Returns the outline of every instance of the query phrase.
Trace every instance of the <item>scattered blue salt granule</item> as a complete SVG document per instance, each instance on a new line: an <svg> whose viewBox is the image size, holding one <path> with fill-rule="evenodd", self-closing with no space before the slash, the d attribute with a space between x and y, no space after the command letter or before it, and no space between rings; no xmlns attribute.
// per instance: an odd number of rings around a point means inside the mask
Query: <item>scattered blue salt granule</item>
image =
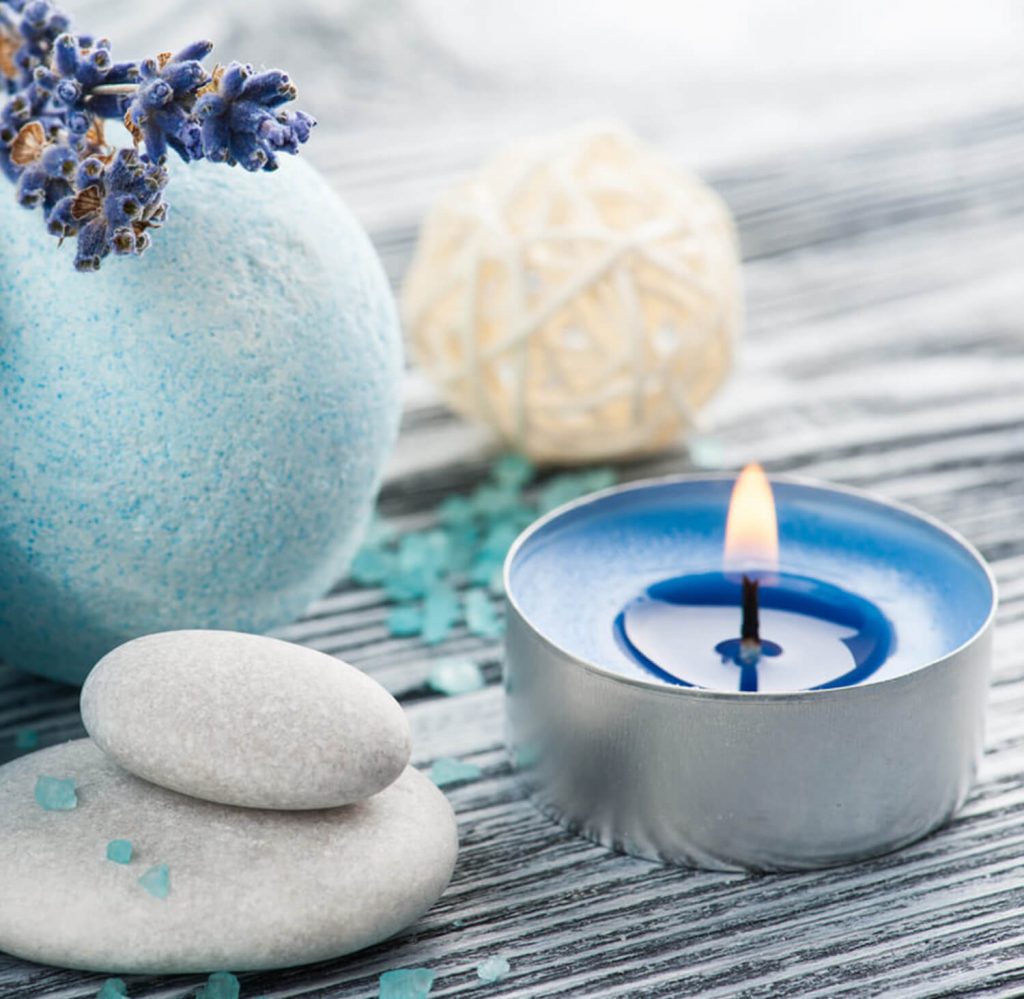
<svg viewBox="0 0 1024 999"><path fill-rule="evenodd" d="M196 999L239 999L240 991L240 984L238 978L230 972L217 972L210 975L204 985L196 992Z"/></svg>
<svg viewBox="0 0 1024 999"><path fill-rule="evenodd" d="M447 567L448 541L445 532L438 530L427 532L411 532L404 535L399 542L398 551L398 571L403 572L420 571L427 575L439 576Z"/></svg>
<svg viewBox="0 0 1024 999"><path fill-rule="evenodd" d="M520 532L520 526L509 522L501 521L492 526L484 539L479 552L479 558L491 560L499 564L503 562L509 549Z"/></svg>
<svg viewBox="0 0 1024 999"><path fill-rule="evenodd" d="M468 630L474 635L484 638L498 638L503 634L504 626L495 608L491 598L484 589L471 589L465 593L465 617Z"/></svg>
<svg viewBox="0 0 1024 999"><path fill-rule="evenodd" d="M415 968L413 969L397 969L383 973L379 978L379 986L378 999L426 999L429 995L436 976L434 972L425 968Z"/></svg>
<svg viewBox="0 0 1024 999"><path fill-rule="evenodd" d="M356 555L350 568L350 574L353 581L363 586L376 586L385 582L394 570L396 562L394 554L378 548L364 547Z"/></svg>
<svg viewBox="0 0 1024 999"><path fill-rule="evenodd" d="M382 518L379 514L375 512L367 529L363 543L365 547L383 547L391 543L398 536L394 525Z"/></svg>
<svg viewBox="0 0 1024 999"><path fill-rule="evenodd" d="M96 999L123 999L128 995L126 985L124 981L118 978L110 978L105 981L96 995Z"/></svg>
<svg viewBox="0 0 1024 999"><path fill-rule="evenodd" d="M493 596L500 597L504 595L505 590L503 566L496 566L487 585L489 591Z"/></svg>
<svg viewBox="0 0 1024 999"><path fill-rule="evenodd" d="M435 664L428 678L428 685L436 692L447 695L456 695L479 690L485 686L485 681L480 667L472 660L460 659L444 659Z"/></svg>
<svg viewBox="0 0 1024 999"><path fill-rule="evenodd" d="M467 497L459 495L450 495L441 502L438 508L438 518L441 524L449 528L471 526L474 519L474 510L470 501Z"/></svg>
<svg viewBox="0 0 1024 999"><path fill-rule="evenodd" d="M422 610L423 615L421 637L425 644L434 645L444 641L461 617L460 601L454 588L446 582L435 581L427 591Z"/></svg>
<svg viewBox="0 0 1024 999"><path fill-rule="evenodd" d="M615 483L616 477L613 469L602 467L574 473L564 473L553 478L543 486L539 493L538 508L540 513L546 513L564 504L580 498L590 493L607 488Z"/></svg>
<svg viewBox="0 0 1024 999"><path fill-rule="evenodd" d="M464 618L468 632L480 638L497 639L503 634L504 626L493 600L504 595L503 564L508 551L518 534L544 512L615 483L615 472L609 468L595 468L558 474L539 487L536 500L526 494L536 474L532 463L518 454L506 454L495 461L488 479L467 495L448 495L437 505L437 528L399 534L386 522L376 518L353 562L350 575L357 585L383 588L386 598L395 605L387 619L387 629L396 637L419 637L427 646L443 643ZM459 588L469 585L462 607L458 600Z"/></svg>
<svg viewBox="0 0 1024 999"><path fill-rule="evenodd" d="M490 484L484 484L476 489L472 495L470 502L475 514L487 520L493 521L514 515L522 508L521 493L517 490Z"/></svg>
<svg viewBox="0 0 1024 999"><path fill-rule="evenodd" d="M35 788L35 799L42 808L48 811L65 811L75 809L78 803L75 780L71 778L57 778L40 775L37 780Z"/></svg>
<svg viewBox="0 0 1024 999"><path fill-rule="evenodd" d="M517 453L509 453L504 455L495 462L493 470L493 477L500 486L523 489L532 480L535 474L535 468L528 459Z"/></svg>
<svg viewBox="0 0 1024 999"><path fill-rule="evenodd" d="M15 748L20 751L31 751L37 748L40 740L39 733L33 729L22 729L17 732L15 738Z"/></svg>
<svg viewBox="0 0 1024 999"><path fill-rule="evenodd" d="M133 855L133 846L131 841L123 839L116 839L111 841L107 844L106 851L106 856L108 860L122 865L130 863Z"/></svg>
<svg viewBox="0 0 1024 999"><path fill-rule="evenodd" d="M501 570L501 563L489 558L479 558L474 564L469 574L469 582L474 585L479 586L490 586L491 581L495 573Z"/></svg>
<svg viewBox="0 0 1024 999"><path fill-rule="evenodd" d="M397 606L390 611L387 620L387 628L390 634L396 637L408 637L420 634L423 626L423 614L421 608L414 606Z"/></svg>
<svg viewBox="0 0 1024 999"><path fill-rule="evenodd" d="M481 768L475 764L450 757L442 757L435 761L430 768L430 777L436 786L440 788L476 779L481 775Z"/></svg>
<svg viewBox="0 0 1024 999"><path fill-rule="evenodd" d="M170 884L169 869L167 864L159 864L150 868L138 879L138 883L152 896L159 899L166 899L170 893Z"/></svg>
<svg viewBox="0 0 1024 999"><path fill-rule="evenodd" d="M437 579L437 574L423 566L413 568L403 569L396 569L386 581L384 586L386 595L390 600L401 603L415 600L424 596Z"/></svg>
<svg viewBox="0 0 1024 999"><path fill-rule="evenodd" d="M453 527L448 530L449 544L449 572L456 574L466 573L474 563L480 542L481 532L471 524Z"/></svg>
<svg viewBox="0 0 1024 999"><path fill-rule="evenodd" d="M507 976L511 969L510 963L503 957L498 956L488 958L477 965L477 976L481 981L492 984L499 982Z"/></svg>

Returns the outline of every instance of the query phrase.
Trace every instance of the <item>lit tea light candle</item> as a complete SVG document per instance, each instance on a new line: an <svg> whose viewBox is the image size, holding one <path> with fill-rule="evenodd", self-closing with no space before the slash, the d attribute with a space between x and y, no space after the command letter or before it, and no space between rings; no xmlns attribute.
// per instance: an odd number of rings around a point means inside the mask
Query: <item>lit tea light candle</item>
<svg viewBox="0 0 1024 999"><path fill-rule="evenodd" d="M924 514L853 490L790 480L772 482L755 465L738 479L687 477L629 484L565 506L533 525L518 540L505 563L508 606L506 681L510 748L536 803L559 822L610 847L669 863L760 870L818 867L868 857L912 841L944 823L966 797L980 755L996 591L985 561L962 539Z"/></svg>
<svg viewBox="0 0 1024 999"><path fill-rule="evenodd" d="M677 576L654 583L625 607L616 619L615 630L627 654L666 682L711 689L751 691L817 689L843 686L868 680L885 662L894 644L894 629L882 611L870 601L833 584L780 570L777 519L771 485L758 465L745 468L734 488L726 522L723 570Z"/></svg>

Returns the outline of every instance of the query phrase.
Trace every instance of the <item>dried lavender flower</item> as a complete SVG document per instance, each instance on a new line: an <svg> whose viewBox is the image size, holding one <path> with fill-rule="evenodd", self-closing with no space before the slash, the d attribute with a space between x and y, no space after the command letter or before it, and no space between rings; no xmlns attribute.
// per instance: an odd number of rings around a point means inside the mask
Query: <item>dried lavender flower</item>
<svg viewBox="0 0 1024 999"><path fill-rule="evenodd" d="M169 148L187 162L204 158L254 170L274 170L279 152L294 154L308 139L315 120L305 112L282 110L297 94L288 76L279 70L256 71L240 62L209 72L202 65L213 44L199 40L176 54L166 53L138 62L114 61L109 40L70 32L69 16L47 0L0 0L0 92L10 96L0 107L0 170L14 185L19 203L29 209L41 209L49 231L61 240L77 237L76 269L95 270L107 255L140 255L150 244L149 230L160 226L168 211L162 195L168 179L165 164ZM122 119L134 139L134 148L112 149L105 143L103 120Z"/></svg>
<svg viewBox="0 0 1024 999"><path fill-rule="evenodd" d="M20 205L30 208L42 207L46 218L58 202L72 193L72 183L78 162L77 157L69 146L56 144L46 147L38 157L21 172L17 184L17 195Z"/></svg>
<svg viewBox="0 0 1024 999"><path fill-rule="evenodd" d="M101 92L98 88L136 82L139 78L140 68L133 62L115 62L112 58L109 39L94 40L65 33L56 39L52 65L36 71L37 79L43 80L54 96L54 104L61 109L67 130L74 135L84 136L97 118L113 118L120 116L122 96Z"/></svg>
<svg viewBox="0 0 1024 999"><path fill-rule="evenodd" d="M78 165L75 181L76 193L63 198L52 210L49 231L63 238L77 234L76 270L97 270L102 260L112 252L119 255L140 254L149 246L148 229L160 227L166 215L166 206L161 199L168 175L162 165L144 161L134 149L119 149L109 162L91 156Z"/></svg>
<svg viewBox="0 0 1024 999"><path fill-rule="evenodd" d="M141 83L128 104L125 121L136 140L145 142L146 152L151 161L159 163L165 161L168 144L186 162L202 158L203 150L200 127L192 113L198 90L210 80L200 61L212 50L212 42L199 41L176 54L164 53L154 59L146 59L140 65Z"/></svg>
<svg viewBox="0 0 1024 999"><path fill-rule="evenodd" d="M65 13L47 0L33 0L19 4L6 0L5 6L9 8L11 14L21 14L16 24L19 44L10 57L14 72L4 74L19 84L26 85L32 80L35 68L45 65L52 52L53 45L57 37L68 30L70 19Z"/></svg>
<svg viewBox="0 0 1024 999"><path fill-rule="evenodd" d="M255 74L251 66L234 62L215 73L212 87L200 97L196 105L196 113L201 123L203 147L206 157L212 161L240 165L247 170L273 170L277 168L276 151L296 153L300 144L306 141L315 122L303 112L285 112L275 110L296 97L296 89L286 74L276 69Z"/></svg>

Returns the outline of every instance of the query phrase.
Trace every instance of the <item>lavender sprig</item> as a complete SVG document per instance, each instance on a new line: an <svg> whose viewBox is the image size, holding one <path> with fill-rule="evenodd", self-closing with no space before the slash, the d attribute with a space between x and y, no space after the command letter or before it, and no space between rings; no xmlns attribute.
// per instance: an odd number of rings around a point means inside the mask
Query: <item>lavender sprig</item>
<svg viewBox="0 0 1024 999"><path fill-rule="evenodd" d="M149 230L160 227L166 216L167 154L170 149L186 162L202 159L236 165L251 171L277 169L279 152L294 154L308 139L315 120L305 112L282 109L297 96L289 77L278 69L258 72L239 62L207 72L202 63L213 47L210 42L198 41L175 54L164 53L137 63L114 61L109 40L71 33L69 17L47 0L0 0L0 92L10 95L0 109L0 170L15 186L17 201L26 208L41 210L49 232L61 239L77 239L76 269L96 270L107 255L141 255L150 245ZM103 120L122 119L134 141L134 148L112 149L105 141Z"/></svg>
<svg viewBox="0 0 1024 999"><path fill-rule="evenodd" d="M211 78L200 62L212 49L212 43L201 40L175 55L165 53L155 59L144 60L140 67L142 80L137 90L128 103L125 121L137 141L144 140L148 157L155 162L163 162L168 145L186 162L203 158L201 131L193 112L199 90L209 82Z"/></svg>
<svg viewBox="0 0 1024 999"><path fill-rule="evenodd" d="M215 162L238 163L249 171L277 169L276 152L297 153L299 144L307 140L314 120L303 112L283 112L275 110L296 97L296 90L286 73L276 70L254 74L251 66L233 62L225 70L216 72L212 85L198 100L195 110L202 127L202 144L206 157Z"/></svg>

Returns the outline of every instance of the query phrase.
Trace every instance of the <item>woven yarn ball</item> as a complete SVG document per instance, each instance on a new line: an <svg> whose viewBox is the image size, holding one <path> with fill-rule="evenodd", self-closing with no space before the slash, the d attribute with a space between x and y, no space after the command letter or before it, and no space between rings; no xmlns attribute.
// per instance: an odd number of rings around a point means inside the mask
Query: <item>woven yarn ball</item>
<svg viewBox="0 0 1024 999"><path fill-rule="evenodd" d="M457 412L490 425L506 444L541 462L579 463L641 455L674 445L728 373L741 320L739 260L734 226L727 207L709 187L621 129L601 126L517 143L486 163L476 176L447 193L428 216L403 291L403 314L412 353Z"/></svg>
<svg viewBox="0 0 1024 999"><path fill-rule="evenodd" d="M398 427L401 403L402 346L397 312L384 272L366 234L322 177L303 159L284 158L278 172L257 174L204 162L174 165L168 220L143 258L109 257L97 273L78 274L72 267L73 245L58 246L38 217L18 205L8 184L0 179L0 644L1 661L68 683L81 683L98 658L128 639L151 632L197 627L259 632L292 620L343 575L364 531Z"/></svg>

